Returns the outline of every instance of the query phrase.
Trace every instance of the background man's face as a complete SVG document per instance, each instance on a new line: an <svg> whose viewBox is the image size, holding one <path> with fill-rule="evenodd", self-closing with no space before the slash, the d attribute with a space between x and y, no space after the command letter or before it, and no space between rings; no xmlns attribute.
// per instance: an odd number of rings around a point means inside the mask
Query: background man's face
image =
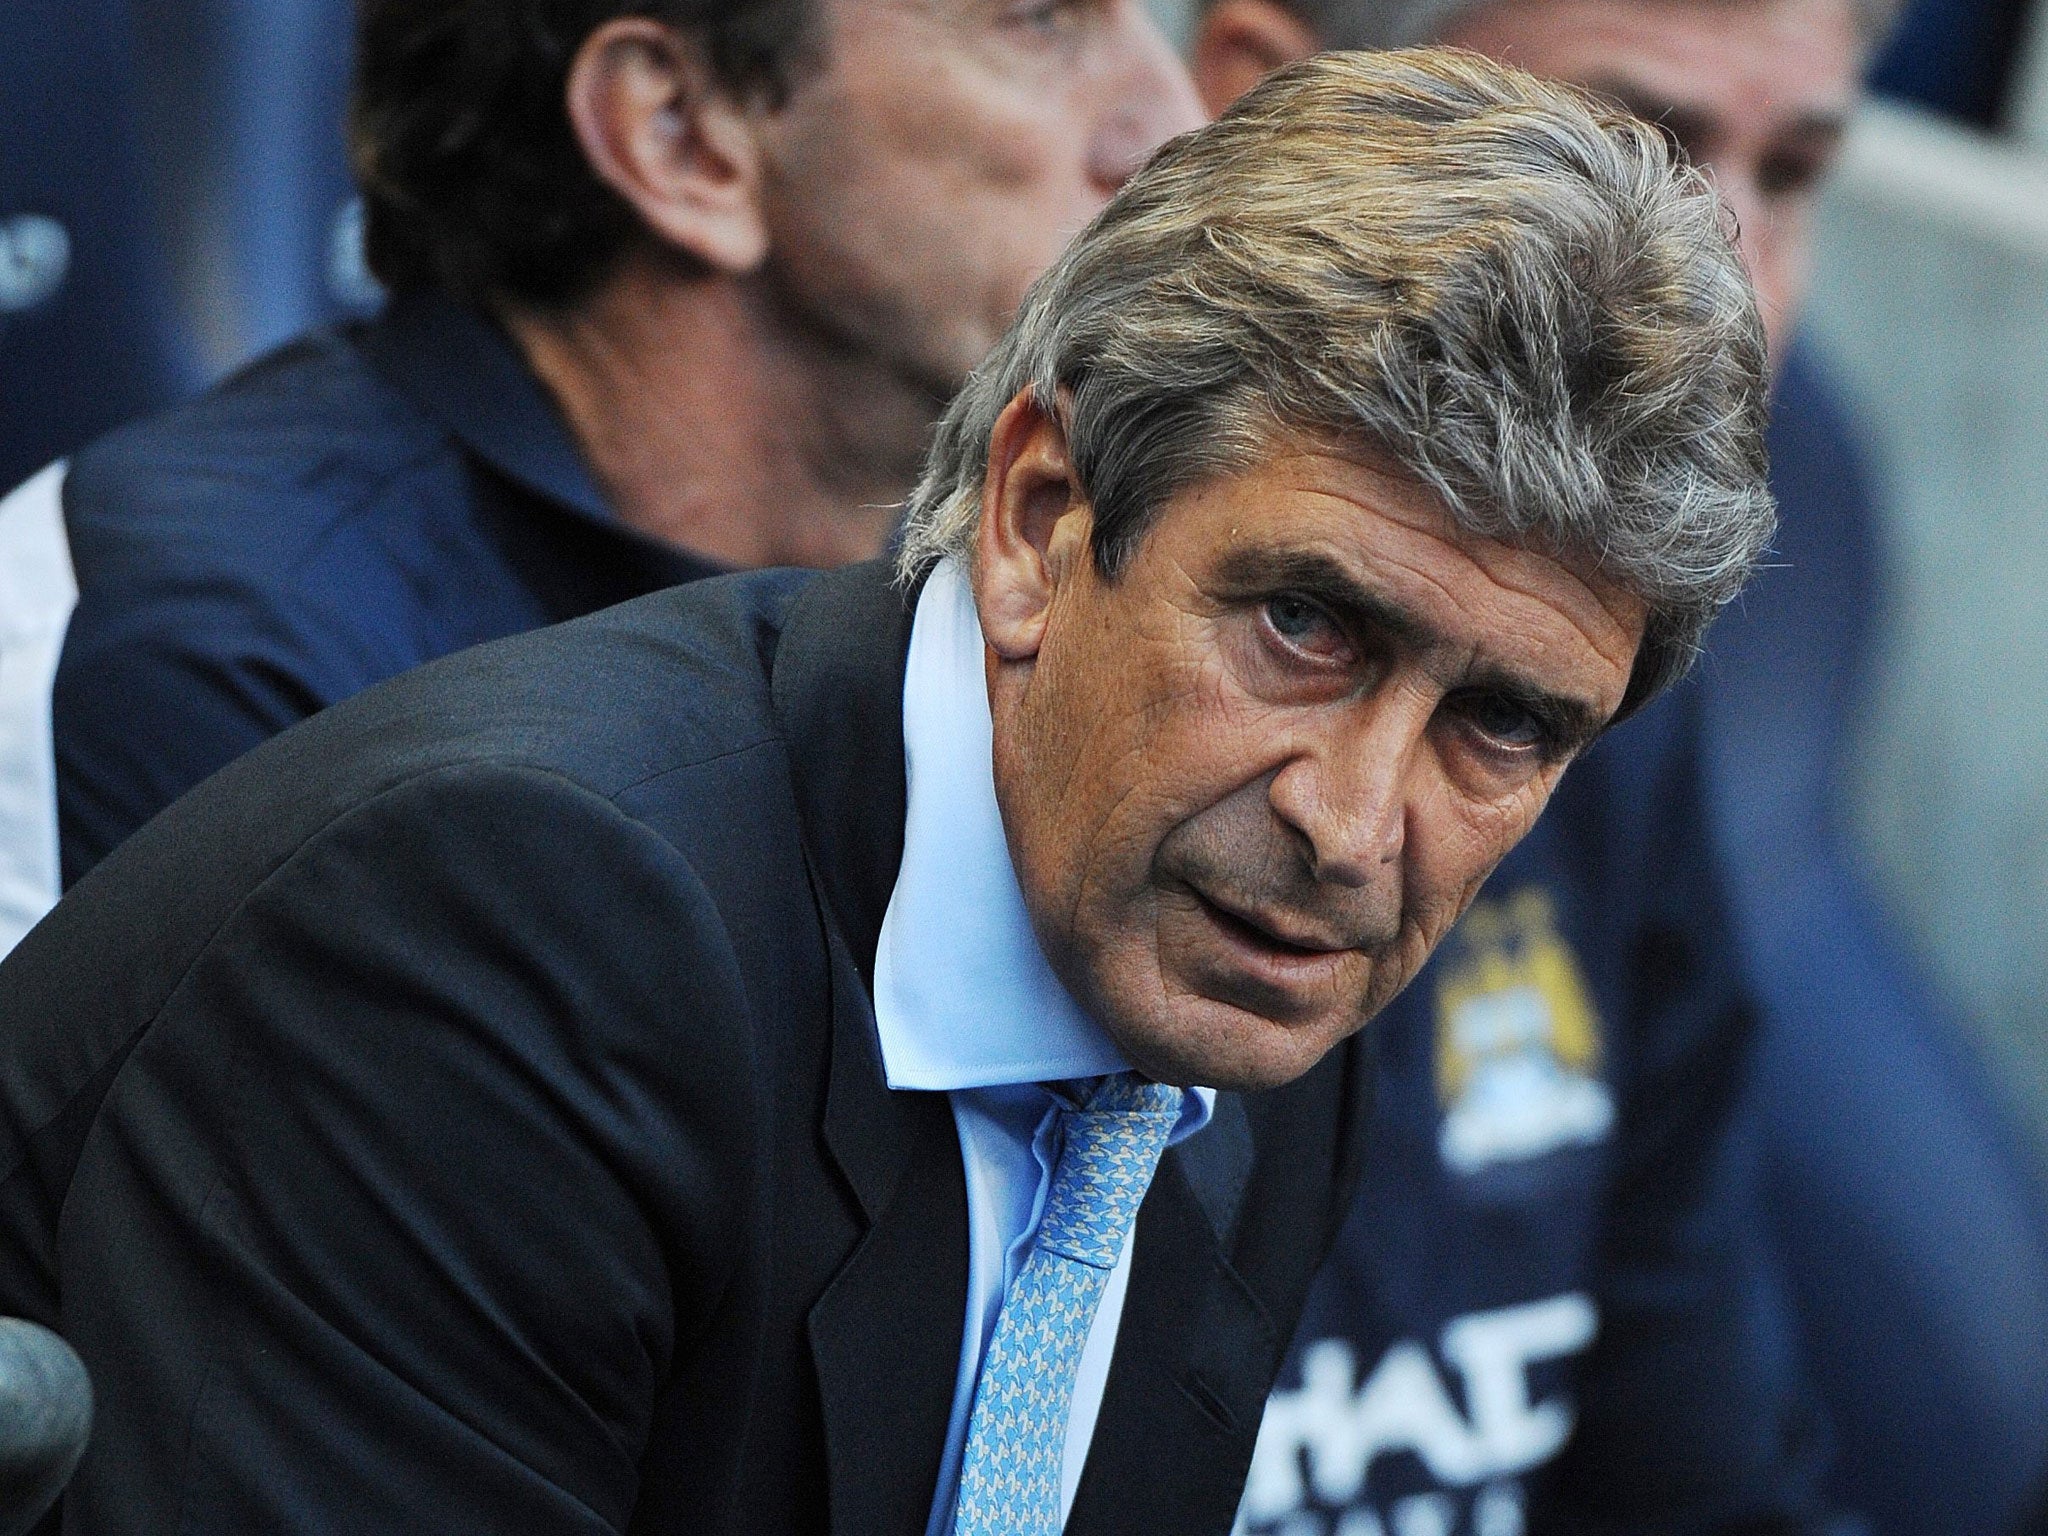
<svg viewBox="0 0 2048 1536"><path fill-rule="evenodd" d="M1861 46L1849 0L1511 0L1473 9L1452 23L1442 40L1518 65L1540 75L1585 85L1617 98L1643 118L1660 123L1712 177L1740 221L1742 248L1760 299L1773 357L1780 358L1805 290L1814 204L1821 178L1833 160L1856 92Z"/></svg>
<svg viewBox="0 0 2048 1536"><path fill-rule="evenodd" d="M1428 491L1338 457L1293 452L1175 497L1115 582L1104 582L1087 553L1085 505L1055 525L1051 566L1059 571L1035 657L992 664L997 790L1026 902L1053 966L1141 1069L1166 1081L1252 1088L1292 1080L1385 1004L1414 974L1501 856L1528 830L1574 751L1620 706L1643 627L1639 602L1540 553L1463 535Z"/></svg>
<svg viewBox="0 0 2048 1536"><path fill-rule="evenodd" d="M815 331L856 353L870 354L938 400L948 397L1005 331L1029 284L1164 139L1199 124L1202 115L1183 67L1139 0L824 0L825 56L821 71L800 81L772 131L767 192L772 274L783 300Z"/></svg>

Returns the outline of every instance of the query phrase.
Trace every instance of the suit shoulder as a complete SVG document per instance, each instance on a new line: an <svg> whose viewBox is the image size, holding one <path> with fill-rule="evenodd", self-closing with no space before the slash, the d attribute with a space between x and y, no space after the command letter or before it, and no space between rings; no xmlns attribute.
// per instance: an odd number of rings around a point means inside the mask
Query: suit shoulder
<svg viewBox="0 0 2048 1536"><path fill-rule="evenodd" d="M359 694L279 738L268 775L353 778L365 789L426 769L461 761L493 761L555 772L601 796L612 797L649 778L744 752L778 739L768 681L787 603L809 578L803 572L762 572L674 587L564 624L507 637L428 664Z"/></svg>
<svg viewBox="0 0 2048 1536"><path fill-rule="evenodd" d="M516 788L517 815L539 815L530 800L539 785L566 799L613 803L635 785L666 776L682 783L684 769L750 760L682 785L653 815L640 803L617 814L657 822L656 831L674 842L693 816L793 817L766 673L777 641L782 607L802 576L754 575L677 588L576 621L474 648L381 683L279 734L208 779L145 827L78 888L81 894L111 887L151 889L182 917L193 904L173 893L204 886L230 903L332 823L407 786L458 785L467 795ZM431 794L410 795L415 814L431 815Z"/></svg>
<svg viewBox="0 0 2048 1536"><path fill-rule="evenodd" d="M522 904L558 902L578 891L603 892L612 909L653 912L708 939L749 886L807 893L785 758L769 711L767 673L783 602L803 577L748 577L674 590L579 622L476 649L376 687L284 733L223 770L144 827L83 880L0 970L0 1039L4 1039L7 1122L19 1139L49 1120L141 1030L237 914L275 902L284 872L323 860L341 882L368 881L330 915L339 936L365 929L348 912L381 913L369 929L403 928L391 905L420 897L496 912L501 931L545 937L546 923L520 920ZM665 796L624 798L628 790L657 779L670 786ZM326 921L301 894L293 921ZM725 830L700 840L700 827L747 829L741 847ZM0 1163L0 1176L23 1155L20 1140Z"/></svg>
<svg viewBox="0 0 2048 1536"><path fill-rule="evenodd" d="M0 1205L0 1229L15 1249L0 1266L0 1299L36 1307L53 1295L61 1231L37 1214L65 1206L92 1126L108 1114L164 1125L161 1102L198 1107L198 1121L227 1122L242 1080L268 1073L271 1102L288 1102L300 1079L352 1075L351 1103L419 1118L436 1092L475 1091L490 1111L467 1116L462 1148L515 1144L537 1117L557 1127L542 1137L604 1146L606 1165L633 1186L680 1196L668 1169L701 1165L709 1148L745 1145L743 1123L692 1097L699 1081L748 1082L753 1049L746 988L716 900L681 849L566 774L521 762L457 760L405 774L381 788L310 806L292 796L196 796L146 828L89 876L0 968ZM738 1168L689 1194L687 1228L715 1225Z"/></svg>

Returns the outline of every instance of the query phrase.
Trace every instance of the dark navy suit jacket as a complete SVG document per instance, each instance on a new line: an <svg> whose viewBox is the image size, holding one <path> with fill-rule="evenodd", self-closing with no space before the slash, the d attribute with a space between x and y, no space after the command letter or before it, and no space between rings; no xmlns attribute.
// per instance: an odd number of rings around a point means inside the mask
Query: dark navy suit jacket
<svg viewBox="0 0 2048 1536"><path fill-rule="evenodd" d="M278 738L180 802L85 879L0 969L0 1309L57 1324L89 1365L99 1399L95 1438L67 1500L66 1529L100 1536L178 1531L881 1533L922 1531L935 1489L964 1316L967 1240L962 1160L947 1097L885 1088L866 978L899 857L905 794L900 702L910 609L878 567L809 578L782 572L702 583L417 670ZM1071 1533L1218 1531L1228 1526L1265 1397L1315 1266L1343 1217L1362 1150L1371 1074L1359 1039L1281 1091L1221 1098L1216 1122L1166 1158L1140 1212L1136 1268Z"/></svg>

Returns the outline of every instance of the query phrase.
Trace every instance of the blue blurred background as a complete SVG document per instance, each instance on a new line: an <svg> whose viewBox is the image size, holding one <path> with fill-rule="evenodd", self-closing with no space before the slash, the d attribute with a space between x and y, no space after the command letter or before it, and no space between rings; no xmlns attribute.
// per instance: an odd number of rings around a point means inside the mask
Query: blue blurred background
<svg viewBox="0 0 2048 1536"><path fill-rule="evenodd" d="M11 485L110 426L189 392L310 324L373 307L377 296L362 271L341 130L347 88L352 14L346 0L191 0L142 6L120 0L11 0L0 12L0 481Z"/></svg>

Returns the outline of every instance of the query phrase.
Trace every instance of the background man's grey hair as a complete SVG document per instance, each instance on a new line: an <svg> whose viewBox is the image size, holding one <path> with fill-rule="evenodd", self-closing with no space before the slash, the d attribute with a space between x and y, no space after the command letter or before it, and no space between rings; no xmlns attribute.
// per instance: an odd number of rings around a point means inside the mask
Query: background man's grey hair
<svg viewBox="0 0 2048 1536"><path fill-rule="evenodd" d="M1026 388L1065 424L1073 469L1092 506L1095 560L1113 581L1164 501L1202 479L1245 468L1290 439L1336 450L1406 473L1434 491L1466 531L1586 561L1649 605L1626 711L1684 673L1713 614L1738 591L1774 531L1764 446L1766 370L1757 306L1716 198L1698 174L1677 164L1659 132L1581 93L1463 53L1325 54L1276 74L1209 127L1171 143L1034 287L1016 324L948 410L907 517L900 569L911 577L948 553L971 563L991 429L1007 403Z"/></svg>
<svg viewBox="0 0 2048 1536"><path fill-rule="evenodd" d="M1336 49L1400 49L1439 42L1454 19L1467 12L1513 0L1282 0L1283 4L1305 22L1325 47ZM1892 33L1904 0L1853 0L1858 30L1867 53L1872 52ZM1722 6L1737 19L1748 0L1698 0L1701 4ZM1199 11L1206 11L1216 0L1202 0Z"/></svg>

